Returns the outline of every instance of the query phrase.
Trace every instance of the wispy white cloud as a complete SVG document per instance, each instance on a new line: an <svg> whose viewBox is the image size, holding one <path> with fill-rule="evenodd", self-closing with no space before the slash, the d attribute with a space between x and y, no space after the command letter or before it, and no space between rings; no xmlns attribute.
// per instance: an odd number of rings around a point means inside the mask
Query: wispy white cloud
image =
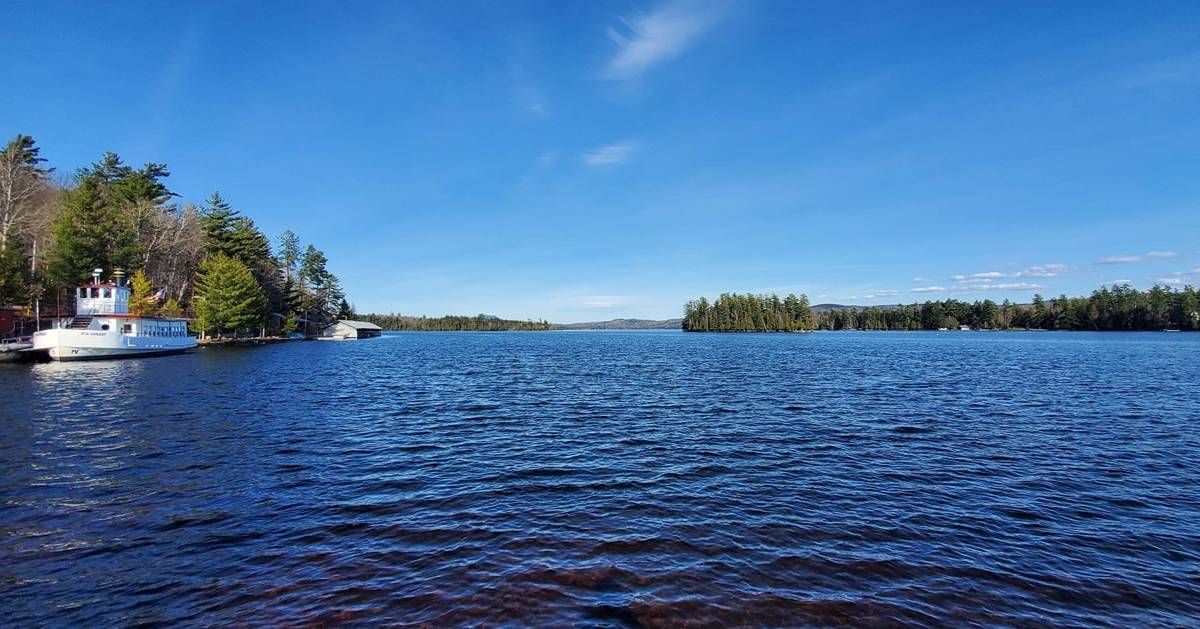
<svg viewBox="0 0 1200 629"><path fill-rule="evenodd" d="M617 164L622 163L628 160L637 147L636 143L632 141L624 141L601 147L592 151L587 152L582 155L583 161L590 166L599 166Z"/></svg>
<svg viewBox="0 0 1200 629"><path fill-rule="evenodd" d="M911 282L918 283L925 283L930 281L930 279L929 278L921 277L913 277Z"/></svg>
<svg viewBox="0 0 1200 629"><path fill-rule="evenodd" d="M966 274L957 274L946 276L940 279L953 281L961 283L989 283L995 280L1006 278L1039 277L1054 277L1065 273L1070 269L1067 265L1055 263L1032 266L1020 271L1010 272L989 271ZM930 281L924 278L914 278L914 282Z"/></svg>
<svg viewBox="0 0 1200 629"><path fill-rule="evenodd" d="M1069 271L1069 267L1063 264L1051 263L1052 264L1037 265L1016 273L1014 277L1054 277L1060 275Z"/></svg>
<svg viewBox="0 0 1200 629"><path fill-rule="evenodd" d="M1045 288L1045 286L1039 284L1022 282L1014 282L1010 283L993 283L972 285L972 288L980 290L1029 290Z"/></svg>
<svg viewBox="0 0 1200 629"><path fill-rule="evenodd" d="M876 299L892 297L899 295L899 291L895 290L883 290L864 295L864 299Z"/></svg>
<svg viewBox="0 0 1200 629"><path fill-rule="evenodd" d="M1119 279L1115 280L1105 283L1108 285L1126 285L1134 283L1130 280L1126 279Z"/></svg>
<svg viewBox="0 0 1200 629"><path fill-rule="evenodd" d="M1006 290L1032 290L1046 288L1042 285L1024 282L1005 282L975 281L965 281L953 286L930 286L911 289L913 293L948 293L952 294Z"/></svg>
<svg viewBox="0 0 1200 629"><path fill-rule="evenodd" d="M1003 273L997 272L980 272L982 273L964 274L958 274L949 276L948 279L961 282L968 281L981 281L1001 278L1007 276Z"/></svg>
<svg viewBox="0 0 1200 629"><path fill-rule="evenodd" d="M1137 255L1120 255L1103 257L1097 260L1095 264L1122 264L1138 262L1143 260L1152 259L1167 259L1177 257L1179 253L1172 251L1150 251L1143 256Z"/></svg>
<svg viewBox="0 0 1200 629"><path fill-rule="evenodd" d="M1154 280L1157 283L1169 285L1181 285L1185 282L1182 278L1178 277L1164 277L1162 278L1158 278Z"/></svg>
<svg viewBox="0 0 1200 629"><path fill-rule="evenodd" d="M587 308L601 309L625 307L631 305L635 299L631 296L619 295L597 295L595 296L585 296L578 298L577 305Z"/></svg>
<svg viewBox="0 0 1200 629"><path fill-rule="evenodd" d="M1142 257L1134 255L1119 255L1115 256L1108 256L1097 259L1096 264L1104 264L1108 265L1113 264L1126 264L1140 261Z"/></svg>
<svg viewBox="0 0 1200 629"><path fill-rule="evenodd" d="M637 78L653 66L682 54L723 16L728 6L725 1L672 0L650 13L621 19L621 28L609 28L609 34L618 49L606 66L605 77L612 80L625 80Z"/></svg>
<svg viewBox="0 0 1200 629"><path fill-rule="evenodd" d="M519 86L514 89L514 100L517 107L522 110L540 117L548 116L550 113L549 107L545 98L541 91L528 85Z"/></svg>

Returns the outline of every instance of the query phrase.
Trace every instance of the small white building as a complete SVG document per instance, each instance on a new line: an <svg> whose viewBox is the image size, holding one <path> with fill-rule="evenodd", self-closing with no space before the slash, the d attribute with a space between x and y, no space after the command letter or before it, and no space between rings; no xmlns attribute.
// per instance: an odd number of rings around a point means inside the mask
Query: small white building
<svg viewBox="0 0 1200 629"><path fill-rule="evenodd" d="M352 320L339 320L322 328L320 338L331 340L347 340L379 337L382 331L380 327L372 323Z"/></svg>

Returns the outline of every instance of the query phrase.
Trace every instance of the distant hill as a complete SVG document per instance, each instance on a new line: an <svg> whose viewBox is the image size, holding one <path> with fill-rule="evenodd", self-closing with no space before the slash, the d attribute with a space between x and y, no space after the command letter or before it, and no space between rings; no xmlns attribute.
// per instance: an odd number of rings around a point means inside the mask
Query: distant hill
<svg viewBox="0 0 1200 629"><path fill-rule="evenodd" d="M681 329L682 319L676 318L664 320L636 319L614 319L606 321L563 324L552 324L552 329L569 330L595 330L618 329Z"/></svg>

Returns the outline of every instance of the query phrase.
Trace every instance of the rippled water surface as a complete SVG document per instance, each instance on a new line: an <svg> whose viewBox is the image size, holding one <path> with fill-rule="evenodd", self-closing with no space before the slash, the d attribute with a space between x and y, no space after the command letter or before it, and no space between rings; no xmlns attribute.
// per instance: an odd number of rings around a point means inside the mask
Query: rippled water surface
<svg viewBox="0 0 1200 629"><path fill-rule="evenodd" d="M403 334L354 343L298 343L129 361L0 366L0 607L14 625L397 623L584 626L769 625L1196 625L1200 620L1200 334L821 333L808 335L688 335L677 332Z"/></svg>

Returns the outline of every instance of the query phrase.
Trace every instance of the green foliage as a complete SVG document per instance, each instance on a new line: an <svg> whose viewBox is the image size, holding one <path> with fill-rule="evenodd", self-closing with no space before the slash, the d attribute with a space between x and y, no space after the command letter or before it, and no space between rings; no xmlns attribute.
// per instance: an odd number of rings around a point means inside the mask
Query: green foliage
<svg viewBox="0 0 1200 629"><path fill-rule="evenodd" d="M182 317L182 309L178 301L172 297L167 300L160 309L160 314L165 317Z"/></svg>
<svg viewBox="0 0 1200 629"><path fill-rule="evenodd" d="M277 257L283 268L286 278L292 280L298 265L301 258L301 244L299 238L290 230L286 230L279 236L279 245L277 253Z"/></svg>
<svg viewBox="0 0 1200 629"><path fill-rule="evenodd" d="M919 304L856 308L837 308L818 313L816 327L828 330L933 330L967 325L975 329L1030 329L1094 331L1151 331L1172 328L1187 330L1200 330L1200 315L1192 316L1197 310L1197 292L1191 285L1178 290L1157 286L1143 292L1124 284L1097 289L1088 297L1069 298L1065 295L1048 300L1036 294L1029 305L1016 305L1006 301L1001 306L988 299L971 303L950 299Z"/></svg>
<svg viewBox="0 0 1200 629"><path fill-rule="evenodd" d="M29 295L29 284L31 280L28 268L24 261L23 251L19 242L14 240L10 242L6 248L0 249L0 307L26 305Z"/></svg>
<svg viewBox="0 0 1200 629"><path fill-rule="evenodd" d="M208 257L201 263L196 283L197 296L194 305L199 329L206 333L223 334L262 324L267 303L265 295L249 268L237 259L219 253Z"/></svg>
<svg viewBox="0 0 1200 629"><path fill-rule="evenodd" d="M152 287L148 278L143 270L139 269L133 276L130 283L131 292L129 306L129 313L136 316L148 316L154 313L154 306L147 301L151 294Z"/></svg>
<svg viewBox="0 0 1200 629"><path fill-rule="evenodd" d="M233 230L233 223L240 215L218 192L214 191L200 212L201 222L205 248L209 255L215 255L219 254L231 257L235 257L229 235Z"/></svg>
<svg viewBox="0 0 1200 629"><path fill-rule="evenodd" d="M298 329L298 319L296 313L291 312L286 317L281 327L281 331L285 334L290 334L294 332Z"/></svg>
<svg viewBox="0 0 1200 629"><path fill-rule="evenodd" d="M109 269L134 266L142 251L133 222L129 220L125 209L106 200L110 196L106 190L104 180L93 174L84 174L75 189L65 192L62 207L52 229L55 246L51 261L53 278L60 286L69 287L89 277L95 268Z"/></svg>
<svg viewBox="0 0 1200 629"><path fill-rule="evenodd" d="M807 331L813 329L813 318L807 296L789 295L782 300L776 295L763 295L723 293L711 306L705 297L686 303L683 324L684 331L715 332L760 332Z"/></svg>
<svg viewBox="0 0 1200 629"><path fill-rule="evenodd" d="M461 316L447 316L434 318L409 316L394 313L390 314L368 314L358 315L356 319L376 324L385 330L394 331L533 331L548 330L552 328L551 324L545 321L527 321L507 320L481 314L473 317Z"/></svg>
<svg viewBox="0 0 1200 629"><path fill-rule="evenodd" d="M206 206L201 210L201 223L206 250L211 255L221 254L238 260L251 267L261 261L271 260L270 241L256 226L253 220L248 217L240 215L219 192L214 192L206 202Z"/></svg>

